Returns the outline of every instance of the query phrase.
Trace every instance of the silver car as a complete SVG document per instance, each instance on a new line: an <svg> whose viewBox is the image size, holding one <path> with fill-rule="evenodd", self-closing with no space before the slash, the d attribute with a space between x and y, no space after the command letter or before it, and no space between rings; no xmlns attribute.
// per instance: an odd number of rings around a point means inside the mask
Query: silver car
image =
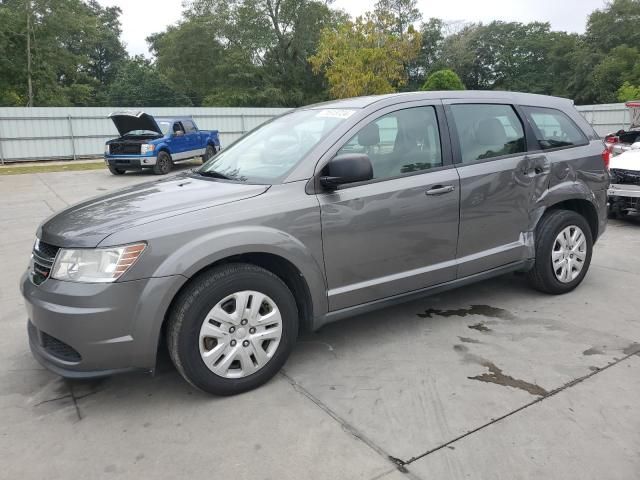
<svg viewBox="0 0 640 480"><path fill-rule="evenodd" d="M195 171L125 189L72 206L41 223L29 267L20 284L26 300L30 346L36 358L50 370L67 377L92 377L132 370L154 371L159 346L166 344L177 370L190 384L213 394L228 395L256 388L279 371L294 346L299 329L316 329L339 319L510 272L525 272L534 288L550 294L565 294L580 285L588 270L595 241L606 230L608 175L603 143L568 100L535 95L494 92L424 92L357 98L300 108L275 119L248 134Z"/></svg>

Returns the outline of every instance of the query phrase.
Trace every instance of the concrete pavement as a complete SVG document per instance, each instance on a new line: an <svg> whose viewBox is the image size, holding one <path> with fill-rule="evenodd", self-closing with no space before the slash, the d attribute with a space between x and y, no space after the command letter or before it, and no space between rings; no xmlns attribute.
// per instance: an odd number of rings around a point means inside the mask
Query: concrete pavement
<svg viewBox="0 0 640 480"><path fill-rule="evenodd" d="M93 478L383 479L556 479L636 479L640 474L640 294L640 218L612 222L596 248L590 273L578 291L562 297L550 297L530 290L522 277L511 275L327 326L318 333L304 335L280 375L261 389L231 398L210 397L192 389L176 373L166 355L162 355L156 376L126 375L93 382L67 382L42 369L28 353L24 308L16 282L27 264L37 224L53 212L94 195L155 177L147 174L110 175L105 170L21 175L0 178L0 232L2 271L0 293L0 479Z"/></svg>

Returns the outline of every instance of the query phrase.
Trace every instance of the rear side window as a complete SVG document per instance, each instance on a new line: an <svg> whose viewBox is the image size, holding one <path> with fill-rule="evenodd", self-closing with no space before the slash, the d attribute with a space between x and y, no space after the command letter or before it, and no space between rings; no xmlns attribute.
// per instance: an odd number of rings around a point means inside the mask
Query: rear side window
<svg viewBox="0 0 640 480"><path fill-rule="evenodd" d="M526 152L526 145L523 125L512 106L495 104L454 104L451 108L458 135L462 163L470 163L480 160Z"/></svg>
<svg viewBox="0 0 640 480"><path fill-rule="evenodd" d="M190 120L185 120L184 119L183 124L186 130L186 133L191 133L196 131L196 129L194 123Z"/></svg>
<svg viewBox="0 0 640 480"><path fill-rule="evenodd" d="M565 113L555 109L536 107L522 107L530 119L536 135L539 145L542 150L588 144L586 136Z"/></svg>

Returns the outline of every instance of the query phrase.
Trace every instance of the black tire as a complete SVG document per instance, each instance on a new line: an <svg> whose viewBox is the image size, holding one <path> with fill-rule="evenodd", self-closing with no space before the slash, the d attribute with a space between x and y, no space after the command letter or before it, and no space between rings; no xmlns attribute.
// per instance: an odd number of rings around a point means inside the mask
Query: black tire
<svg viewBox="0 0 640 480"><path fill-rule="evenodd" d="M157 175L163 175L167 174L171 171L172 165L172 161L171 157L168 153L164 151L159 151L157 158L156 163L153 167L153 173Z"/></svg>
<svg viewBox="0 0 640 480"><path fill-rule="evenodd" d="M216 151L215 146L209 145L206 148L206 149L205 153L202 158L202 163L204 163L210 159L210 158L216 154Z"/></svg>
<svg viewBox="0 0 640 480"><path fill-rule="evenodd" d="M208 271L193 279L191 283L180 292L170 311L166 334L168 350L171 358L179 373L193 386L208 393L225 396L238 394L256 388L271 379L282 367L293 349L298 331L298 313L294 297L282 280L270 272L254 265L238 263L223 265ZM261 369L250 375L239 378L227 378L217 375L206 366L200 354L199 333L207 314L219 301L232 294L244 290L251 290L260 292L270 297L275 303L280 311L282 322L282 333L279 344L272 357Z"/></svg>
<svg viewBox="0 0 640 480"><path fill-rule="evenodd" d="M108 168L110 172L114 175L121 175L125 174L126 171L122 169L117 168L110 165L109 164Z"/></svg>
<svg viewBox="0 0 640 480"><path fill-rule="evenodd" d="M574 211L562 210L552 210L544 215L537 227L535 239L536 244L535 249L536 257L534 267L526 274L532 287L542 292L556 295L568 293L576 288L583 280L589 268L592 256L593 246L592 232L588 223L584 217ZM586 240L586 255L582 269L577 277L570 282L564 283L557 278L552 265L552 252L556 239L562 230L571 226L578 226L582 231Z"/></svg>

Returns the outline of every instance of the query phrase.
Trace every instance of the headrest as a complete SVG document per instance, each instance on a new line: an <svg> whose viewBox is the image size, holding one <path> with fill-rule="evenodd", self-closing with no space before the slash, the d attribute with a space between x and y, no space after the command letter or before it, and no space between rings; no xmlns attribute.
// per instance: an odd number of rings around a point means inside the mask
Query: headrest
<svg viewBox="0 0 640 480"><path fill-rule="evenodd" d="M475 130L475 137L478 144L485 146L493 146L506 144L508 140L504 127L500 121L496 118L485 118L478 123Z"/></svg>
<svg viewBox="0 0 640 480"><path fill-rule="evenodd" d="M379 126L375 123L370 123L361 130L358 134L358 145L365 147L376 145L380 143Z"/></svg>

